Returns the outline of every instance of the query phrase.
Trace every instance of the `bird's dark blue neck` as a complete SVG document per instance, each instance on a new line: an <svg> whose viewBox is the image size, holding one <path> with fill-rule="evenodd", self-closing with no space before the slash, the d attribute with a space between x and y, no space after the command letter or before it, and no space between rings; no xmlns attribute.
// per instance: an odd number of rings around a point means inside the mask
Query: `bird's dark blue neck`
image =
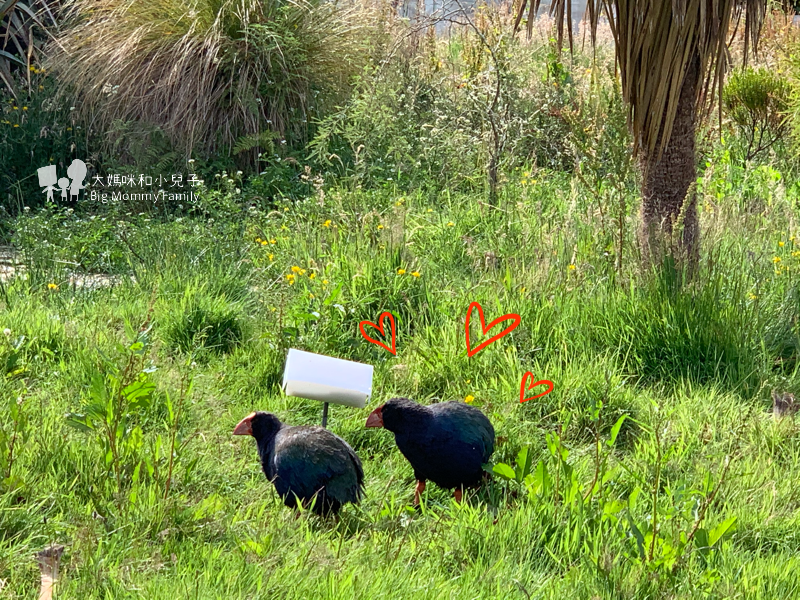
<svg viewBox="0 0 800 600"><path fill-rule="evenodd" d="M271 480L274 476L273 467L271 459L274 452L275 441L275 437L274 435L267 438L256 438L258 453L266 476Z"/></svg>

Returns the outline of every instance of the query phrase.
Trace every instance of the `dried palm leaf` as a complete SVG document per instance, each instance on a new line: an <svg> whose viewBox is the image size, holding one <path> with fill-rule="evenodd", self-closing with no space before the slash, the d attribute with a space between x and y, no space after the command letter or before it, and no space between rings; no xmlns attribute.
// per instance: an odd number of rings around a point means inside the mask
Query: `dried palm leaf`
<svg viewBox="0 0 800 600"><path fill-rule="evenodd" d="M682 86L687 73L697 78L696 84L698 109L703 101L708 108L712 100L709 90L721 89L723 78L728 66L727 38L732 22L745 18L745 57L751 51L755 51L766 12L768 0L588 0L585 16L590 30L592 43L597 42L597 27L602 15L607 18L616 45L616 57L620 72L624 97L629 105L629 121L639 149L651 153L662 150L669 141L678 106ZM557 37L560 47L564 44L563 27L571 21L571 2L567 0L552 0L549 13L557 23ZM515 25L518 29L526 6L534 16L539 9L542 0L522 0ZM699 61L698 69L693 68L692 61ZM572 47L571 32L568 43Z"/></svg>

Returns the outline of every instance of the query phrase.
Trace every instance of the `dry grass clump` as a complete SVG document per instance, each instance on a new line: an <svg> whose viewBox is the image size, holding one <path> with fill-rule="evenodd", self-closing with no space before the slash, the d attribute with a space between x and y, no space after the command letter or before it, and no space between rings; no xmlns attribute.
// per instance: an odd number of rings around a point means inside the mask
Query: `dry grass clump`
<svg viewBox="0 0 800 600"><path fill-rule="evenodd" d="M52 62L66 85L81 98L76 107L103 128L118 120L133 120L159 126L177 147L187 151L198 147L210 152L243 144L243 138L269 140L273 131L282 136L303 136L309 116L344 90L362 61L363 24L370 21L353 17L367 9L359 6L336 7L331 3L303 0L71 0L68 6L69 23L53 50Z"/></svg>

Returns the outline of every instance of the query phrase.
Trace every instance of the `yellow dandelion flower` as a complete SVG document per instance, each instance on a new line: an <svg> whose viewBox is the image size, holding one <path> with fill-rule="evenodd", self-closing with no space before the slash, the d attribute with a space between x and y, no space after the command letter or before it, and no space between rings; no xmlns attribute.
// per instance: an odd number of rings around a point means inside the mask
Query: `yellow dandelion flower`
<svg viewBox="0 0 800 600"><path fill-rule="evenodd" d="M295 280L295 275L293 274L287 274L286 277L290 285L294 284Z"/></svg>
<svg viewBox="0 0 800 600"><path fill-rule="evenodd" d="M276 244L276 240L274 238L269 240L269 244Z"/></svg>
<svg viewBox="0 0 800 600"><path fill-rule="evenodd" d="M467 384L471 383L471 379L468 379L464 382Z"/></svg>
<svg viewBox="0 0 800 600"><path fill-rule="evenodd" d="M397 274L400 275L404 275L406 272L406 270L402 268L401 268L397 270Z"/></svg>
<svg viewBox="0 0 800 600"><path fill-rule="evenodd" d="M433 209L429 208L426 212L430 213L433 212Z"/></svg>
<svg viewBox="0 0 800 600"><path fill-rule="evenodd" d="M749 299L753 300L757 299L758 296L756 294L752 293L749 294Z"/></svg>
<svg viewBox="0 0 800 600"><path fill-rule="evenodd" d="M785 243L782 241L781 241L778 243L779 247L784 247Z"/></svg>
<svg viewBox="0 0 800 600"><path fill-rule="evenodd" d="M576 265L572 264L571 263L568 267L568 270L572 271L576 270Z"/></svg>
<svg viewBox="0 0 800 600"><path fill-rule="evenodd" d="M421 273L417 271L415 271L410 274L414 277L417 278L419 278L421 275Z"/></svg>
<svg viewBox="0 0 800 600"><path fill-rule="evenodd" d="M264 240L263 240L259 243L263 246L266 246L267 244L268 243Z"/></svg>
<svg viewBox="0 0 800 600"><path fill-rule="evenodd" d="M28 109L28 107L27 106L23 106L22 110L25 111L29 110Z"/></svg>
<svg viewBox="0 0 800 600"><path fill-rule="evenodd" d="M289 209L289 207L284 207L284 212L287 212Z"/></svg>
<svg viewBox="0 0 800 600"><path fill-rule="evenodd" d="M292 266L290 270L294 273L300 273L301 269L299 266Z"/></svg>
<svg viewBox="0 0 800 600"><path fill-rule="evenodd" d="M448 227L453 227L454 225L455 224L451 221L450 220L447 224Z"/></svg>
<svg viewBox="0 0 800 600"><path fill-rule="evenodd" d="M523 173L523 176L526 178L530 177L530 172L527 172L527 171Z"/></svg>
<svg viewBox="0 0 800 600"><path fill-rule="evenodd" d="M53 290L58 290L59 288L59 286L57 284L53 283L49 283L48 285L48 289Z"/></svg>
<svg viewBox="0 0 800 600"><path fill-rule="evenodd" d="M773 259L773 263L775 263L776 264L781 262L781 257L777 256L776 255Z"/></svg>
<svg viewBox="0 0 800 600"><path fill-rule="evenodd" d="M385 226L381 224L380 223L377 227L378 230L382 230L384 227Z"/></svg>
<svg viewBox="0 0 800 600"><path fill-rule="evenodd" d="M309 273L309 279L313 279L317 276L316 275L315 273L311 273L310 275Z"/></svg>
<svg viewBox="0 0 800 600"><path fill-rule="evenodd" d="M322 285L327 285L329 283L327 279L323 279L322 283L324 284Z"/></svg>
<svg viewBox="0 0 800 600"><path fill-rule="evenodd" d="M255 242L260 244L262 242L261 238L256 238Z"/></svg>
<svg viewBox="0 0 800 600"><path fill-rule="evenodd" d="M14 128L18 128L19 126L19 124L14 124L13 126Z"/></svg>
<svg viewBox="0 0 800 600"><path fill-rule="evenodd" d="M323 223L323 227L329 228L331 224L332 221L329 219Z"/></svg>
<svg viewBox="0 0 800 600"><path fill-rule="evenodd" d="M310 293L309 296L310 299L314 299L315 297L316 296L312 293Z"/></svg>
<svg viewBox="0 0 800 600"><path fill-rule="evenodd" d="M526 293L526 287L524 286L520 288L520 293L521 295Z"/></svg>
<svg viewBox="0 0 800 600"><path fill-rule="evenodd" d="M301 276L305 274L306 273L306 269L302 269L299 271L299 275L301 275Z"/></svg>
<svg viewBox="0 0 800 600"><path fill-rule="evenodd" d="M473 395L467 395L465 398L465 403L470 404L472 404L473 403L475 398L474 397Z"/></svg>
<svg viewBox="0 0 800 600"><path fill-rule="evenodd" d="M268 258L271 262L273 260L274 256L273 254L268 254Z"/></svg>

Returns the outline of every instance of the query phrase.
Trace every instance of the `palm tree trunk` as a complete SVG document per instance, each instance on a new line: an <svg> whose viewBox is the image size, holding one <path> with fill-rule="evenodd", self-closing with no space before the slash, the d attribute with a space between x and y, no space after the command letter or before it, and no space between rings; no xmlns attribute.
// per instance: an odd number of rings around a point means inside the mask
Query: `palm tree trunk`
<svg viewBox="0 0 800 600"><path fill-rule="evenodd" d="M699 259L699 228L694 184L696 180L695 125L697 110L697 93L700 82L700 59L696 55L689 65L682 86L672 132L667 144L659 157L660 139L654 150L639 147L640 165L643 173L642 196L642 224L641 241L645 264L656 265L662 262L666 254L687 267L690 273L694 271Z"/></svg>

